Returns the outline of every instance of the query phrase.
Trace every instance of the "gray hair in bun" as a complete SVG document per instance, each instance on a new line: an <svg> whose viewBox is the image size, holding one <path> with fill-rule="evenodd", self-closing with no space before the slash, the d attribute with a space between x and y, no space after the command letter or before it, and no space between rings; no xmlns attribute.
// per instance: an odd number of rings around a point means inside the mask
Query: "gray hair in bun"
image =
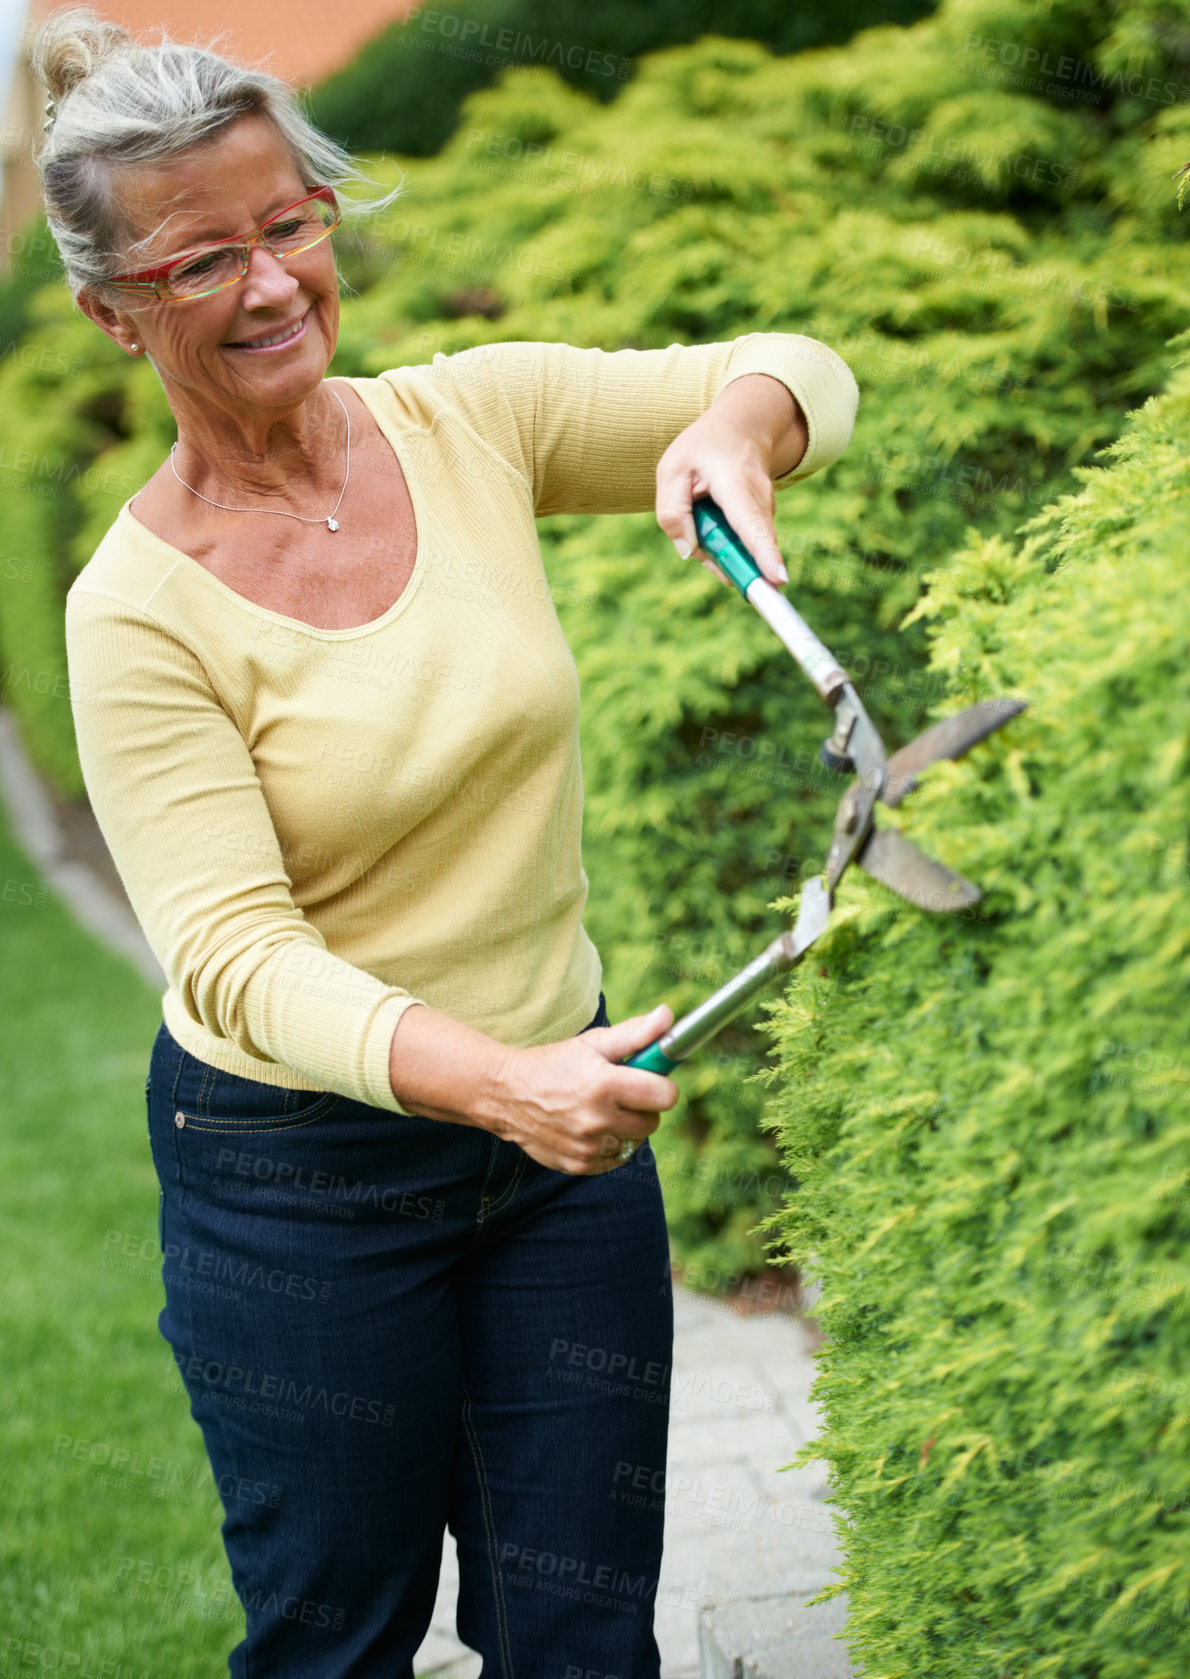
<svg viewBox="0 0 1190 1679"><path fill-rule="evenodd" d="M131 265L134 233L121 206L121 173L139 165L162 165L209 139L240 117L257 113L272 121L289 150L305 186L340 186L365 180L347 152L309 123L293 90L273 75L233 64L209 48L183 45L163 37L153 45L141 45L124 30L84 7L55 11L35 37L32 69L50 92L49 117L38 163L47 217L75 297L86 287L102 293L104 281ZM342 208L363 211L377 208L397 195L392 192L381 199Z"/></svg>

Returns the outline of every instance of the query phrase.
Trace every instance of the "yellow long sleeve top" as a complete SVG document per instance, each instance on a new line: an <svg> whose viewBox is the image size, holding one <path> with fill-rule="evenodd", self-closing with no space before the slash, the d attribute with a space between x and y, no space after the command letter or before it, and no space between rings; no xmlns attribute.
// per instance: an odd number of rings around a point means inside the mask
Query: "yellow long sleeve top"
<svg viewBox="0 0 1190 1679"><path fill-rule="evenodd" d="M183 1049L213 1067L283 1087L332 1091L399 1113L389 1082L390 1041L404 1009L421 1000L505 1043L525 1046L567 1038L590 1020L599 997L600 961L581 924L588 884L582 867L578 676L547 587L533 518L550 513L649 510L659 455L731 379L759 371L777 377L797 396L809 424L808 452L779 488L830 464L849 441L858 395L849 369L828 347L794 334L752 334L726 344L614 353L532 342L489 346L352 383L397 455L417 521L416 565L402 595L381 617L355 628L323 630L255 605L142 525L126 504L68 594L65 631L79 752L90 799L139 921L168 978L163 1019Z"/></svg>

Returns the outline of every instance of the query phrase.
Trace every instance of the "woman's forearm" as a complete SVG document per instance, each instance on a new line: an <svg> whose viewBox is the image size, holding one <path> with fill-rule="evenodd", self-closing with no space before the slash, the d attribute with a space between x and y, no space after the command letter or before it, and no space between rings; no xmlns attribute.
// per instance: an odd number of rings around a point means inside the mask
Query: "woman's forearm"
<svg viewBox="0 0 1190 1679"><path fill-rule="evenodd" d="M394 1031L390 1052L390 1082L396 1099L408 1110L438 1120L492 1129L509 1076L508 1059L512 1052L498 1041L424 1004L406 1009Z"/></svg>

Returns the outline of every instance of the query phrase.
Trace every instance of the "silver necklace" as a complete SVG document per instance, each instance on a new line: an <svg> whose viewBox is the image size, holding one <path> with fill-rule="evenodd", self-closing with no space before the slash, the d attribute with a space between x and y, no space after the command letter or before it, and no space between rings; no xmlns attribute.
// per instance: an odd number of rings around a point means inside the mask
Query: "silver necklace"
<svg viewBox="0 0 1190 1679"><path fill-rule="evenodd" d="M350 472L350 416L338 393L332 387L326 386L344 412L347 427L346 448L346 471L339 497L330 515L317 517L306 516L277 509L235 507L220 503L204 495L184 480L178 472L174 459L175 443L171 447L169 460L174 476L181 485L200 499L222 510L246 513L257 513L296 518L304 522L325 523L331 533L339 530L339 522L336 517L348 484Z"/></svg>

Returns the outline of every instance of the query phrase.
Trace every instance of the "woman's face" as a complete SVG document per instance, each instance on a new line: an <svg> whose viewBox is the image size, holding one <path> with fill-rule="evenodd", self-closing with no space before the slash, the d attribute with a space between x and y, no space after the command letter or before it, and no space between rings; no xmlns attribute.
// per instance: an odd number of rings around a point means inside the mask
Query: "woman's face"
<svg viewBox="0 0 1190 1679"><path fill-rule="evenodd" d="M338 286L329 239L282 262L258 245L252 247L247 275L234 286L208 296L179 302L133 299L109 309L84 295L79 303L126 350L134 342L152 358L176 414L213 417L212 409L231 418L292 410L321 383L335 348L339 316ZM200 244L252 233L272 214L304 198L308 192L276 127L266 118L252 114L233 123L214 138L164 165L131 168L121 182L122 203L138 238L149 240L129 255L130 271L153 267Z"/></svg>

